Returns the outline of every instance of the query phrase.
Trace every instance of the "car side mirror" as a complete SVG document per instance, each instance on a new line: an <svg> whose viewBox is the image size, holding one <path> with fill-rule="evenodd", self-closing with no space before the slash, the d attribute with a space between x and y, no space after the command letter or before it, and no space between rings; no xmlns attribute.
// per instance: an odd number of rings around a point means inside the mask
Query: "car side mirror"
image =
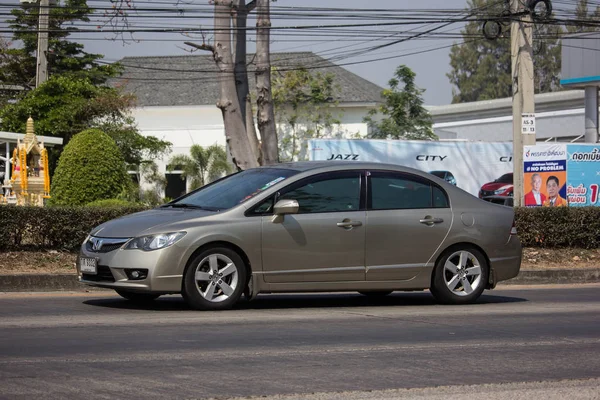
<svg viewBox="0 0 600 400"><path fill-rule="evenodd" d="M276 203L274 207L274 216L272 220L273 223L278 223L282 222L285 215L292 214L297 214L299 210L299 205L298 201L286 199L287 200L281 200Z"/></svg>

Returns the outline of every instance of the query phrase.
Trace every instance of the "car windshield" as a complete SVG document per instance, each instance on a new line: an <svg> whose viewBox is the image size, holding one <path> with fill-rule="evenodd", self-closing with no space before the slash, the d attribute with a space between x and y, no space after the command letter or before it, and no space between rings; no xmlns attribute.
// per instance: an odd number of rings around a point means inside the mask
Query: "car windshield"
<svg viewBox="0 0 600 400"><path fill-rule="evenodd" d="M513 183L513 174L509 174L511 173L503 175L501 177L496 180L496 182L501 183Z"/></svg>
<svg viewBox="0 0 600 400"><path fill-rule="evenodd" d="M431 171L430 173L438 177L443 179L445 176L445 171Z"/></svg>
<svg viewBox="0 0 600 400"><path fill-rule="evenodd" d="M253 197L272 186L299 172L300 171L290 169L268 168L258 168L244 171L224 178L210 185L204 187L162 207L169 208L191 208L211 210L217 211L231 208Z"/></svg>

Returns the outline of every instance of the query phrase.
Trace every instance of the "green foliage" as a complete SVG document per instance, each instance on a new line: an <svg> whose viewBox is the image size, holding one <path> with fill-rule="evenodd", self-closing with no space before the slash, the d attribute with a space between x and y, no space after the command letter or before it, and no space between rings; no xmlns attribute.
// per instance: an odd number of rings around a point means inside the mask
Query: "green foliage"
<svg viewBox="0 0 600 400"><path fill-rule="evenodd" d="M0 206L0 224L3 228L0 238L0 251L15 250L50 249L75 251L80 247L86 237L93 228L109 220L146 209L146 207L131 206L129 207L43 207Z"/></svg>
<svg viewBox="0 0 600 400"><path fill-rule="evenodd" d="M66 39L71 34L78 31L77 22L89 22L89 16L93 11L87 4L87 0L62 0L50 8L49 25L49 46L47 54L49 76L60 75L66 75L80 79L85 78L96 84L104 83L109 77L117 75L121 71L121 67L117 64L107 65L101 65L97 62L104 56L85 52L83 45ZM12 18L8 20L9 27L14 31L13 41L21 45L17 47L11 47L0 55L0 81L10 85L21 85L27 90L35 88L37 39L37 34L39 6L18 6L11 11Z"/></svg>
<svg viewBox="0 0 600 400"><path fill-rule="evenodd" d="M503 36L496 40L472 39L482 35L482 21L474 20L467 23L461 33L465 42L453 46L450 53L451 72L446 74L453 86L453 103L468 102L503 98L512 96L510 35L510 28L504 28ZM534 30L534 47L535 89L536 93L544 93L560 90L561 46L558 38L563 30L561 26L553 24L536 24ZM504 10L505 3L494 0L468 0L468 10L478 15L489 17L500 16Z"/></svg>
<svg viewBox="0 0 600 400"><path fill-rule="evenodd" d="M107 135L99 130L89 129L74 136L62 153L52 182L50 203L54 205L83 205L98 200L114 198L123 193L129 191L132 184L125 167L125 162L114 141Z"/></svg>
<svg viewBox="0 0 600 400"><path fill-rule="evenodd" d="M217 179L231 171L231 167L227 159L227 154L224 148L218 145L213 145L204 149L201 145L192 145L189 156L183 154L172 157L167 168L170 172L177 168L182 170L181 179L185 180L189 177L191 180L191 191Z"/></svg>
<svg viewBox="0 0 600 400"><path fill-rule="evenodd" d="M124 200L115 198L116 199L109 199L97 200L87 204L86 206L91 207L130 207L135 206L135 204L129 201Z"/></svg>
<svg viewBox="0 0 600 400"><path fill-rule="evenodd" d="M62 137L66 145L73 135L86 129L94 128L102 130L114 139L127 163L137 165L144 161L158 157L170 149L171 143L152 137L145 137L138 132L130 112L135 103L134 96L120 93L117 89L95 85L89 80L60 76L51 78L38 88L27 93L18 103L5 106L0 112L0 129L15 132L25 132L26 121L30 115L34 120L37 135ZM59 149L50 149L51 160L58 159ZM55 168L51 164L51 171Z"/></svg>
<svg viewBox="0 0 600 400"><path fill-rule="evenodd" d="M428 111L424 108L422 96L424 90L418 88L414 82L416 74L407 66L402 65L397 68L394 78L389 81L390 89L385 89L382 94L384 101L377 109L372 109L364 120L370 128L369 138L386 139L425 140L437 139L432 127L432 119ZM377 114L384 115L382 119L377 119Z"/></svg>
<svg viewBox="0 0 600 400"><path fill-rule="evenodd" d="M0 238L0 251L38 249L77 250L91 229L107 221L118 217L147 209L143 206L119 207L34 207L0 206L0 225L3 229ZM516 224L523 247L562 248L600 248L600 207L572 208L565 207L553 208L515 208Z"/></svg>
<svg viewBox="0 0 600 400"><path fill-rule="evenodd" d="M280 161L294 161L305 158L308 139L314 138L331 137L333 127L340 124L339 116L332 113L339 97L340 87L334 81L334 75L317 72L311 72L304 68L283 72L274 69L272 75L273 99L278 127Z"/></svg>
<svg viewBox="0 0 600 400"><path fill-rule="evenodd" d="M589 6L589 0L579 0L576 10L576 20L579 21L585 20L597 24L600 20L600 5L596 5L596 7L593 13L590 13ZM590 24L584 25L577 25L573 24L567 26L567 31L570 33L588 32L597 31L598 29L597 27Z"/></svg>
<svg viewBox="0 0 600 400"><path fill-rule="evenodd" d="M516 224L522 244L526 247L559 248L564 248L568 247L589 249L600 248L600 207L542 207L538 208L516 208Z"/></svg>

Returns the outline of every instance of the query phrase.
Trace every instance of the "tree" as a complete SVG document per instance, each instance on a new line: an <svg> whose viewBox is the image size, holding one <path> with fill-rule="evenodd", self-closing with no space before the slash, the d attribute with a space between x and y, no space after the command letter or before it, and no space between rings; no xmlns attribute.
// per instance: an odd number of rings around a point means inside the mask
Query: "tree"
<svg viewBox="0 0 600 400"><path fill-rule="evenodd" d="M590 32L598 30L597 24L600 19L600 5L596 5L594 12L590 15L589 6L589 0L579 0L576 8L576 12L575 23L566 26L568 32L571 33ZM589 24L591 21L594 25Z"/></svg>
<svg viewBox="0 0 600 400"><path fill-rule="evenodd" d="M453 46L450 53L451 72L446 74L453 86L453 103L468 102L508 97L512 96L510 37L509 28L498 40L472 39L482 35L482 25L480 20L474 20L467 23L461 33L465 42ZM561 49L559 38L563 29L558 25L538 22L534 27L534 63L536 75L535 89L537 93L543 93L560 90ZM482 10L486 17L500 16L504 10L504 2L499 2L495 0L468 0L468 11Z"/></svg>
<svg viewBox="0 0 600 400"><path fill-rule="evenodd" d="M371 110L364 120L370 129L369 138L386 139L429 140L437 139L432 128L432 119L428 111L424 108L422 94L424 90L418 88L414 82L416 74L407 66L401 65L396 69L395 76L389 82L390 89L386 89L381 93L385 101L376 109ZM374 118L379 114L386 116L381 119Z"/></svg>
<svg viewBox="0 0 600 400"><path fill-rule="evenodd" d="M176 155L170 159L167 169L171 171L176 168L182 170L181 178L185 180L190 177L191 181L190 185L192 190L203 186L217 179L223 175L230 172L230 166L227 159L227 154L223 147L215 145L205 148L199 145L192 145L189 156L184 154Z"/></svg>
<svg viewBox="0 0 600 400"><path fill-rule="evenodd" d="M335 84L333 74L324 74L320 72L312 72L303 67L296 70L282 71L273 68L273 98L279 127L279 158L283 161L296 161L303 158L306 151L308 139L329 136L333 127L340 124L339 119L332 112L332 107L336 105L340 90L340 86Z"/></svg>
<svg viewBox="0 0 600 400"><path fill-rule="evenodd" d="M273 163L278 161L277 141L270 81L270 42L269 38L270 24L270 0L211 0L214 5L214 36L212 42L208 44L203 34L203 44L185 43L197 49L211 51L218 70L218 79L220 86L220 96L216 106L222 111L227 145L234 165L239 169L246 169L263 164ZM248 15L258 7L256 59L257 69L257 117L262 143L258 140L252 115L252 106L250 102L249 85L246 61L246 29ZM133 4L135 0L111 0L114 10L115 20L125 21L128 10L135 8Z"/></svg>
<svg viewBox="0 0 600 400"><path fill-rule="evenodd" d="M69 35L78 30L72 23L79 21L89 22L89 15L94 11L87 4L87 0L64 0L50 8L49 27L49 45L47 54L49 76L56 75L68 75L78 78L85 78L96 84L104 83L109 77L117 75L120 71L119 64L101 65L97 62L104 56L97 54L86 53L82 44L66 40ZM22 86L26 91L35 88L37 40L37 31L39 12L39 6L24 6L11 11L12 18L8 20L10 28L14 30L13 39L14 43L22 43L21 47L6 49L6 57L0 57L0 82Z"/></svg>
<svg viewBox="0 0 600 400"><path fill-rule="evenodd" d="M89 79L77 79L67 76L54 76L38 88L27 93L18 103L9 105L0 110L0 128L7 131L24 132L27 118L31 116L35 122L37 135L63 137L65 145L78 132L95 127L109 134L117 144L126 162L130 164L139 165L143 160L155 158L169 150L171 143L151 137L145 137L139 134L130 113L135 101L134 96L120 93L117 89L94 85ZM51 154L51 162L59 156L53 148Z"/></svg>
<svg viewBox="0 0 600 400"><path fill-rule="evenodd" d="M96 129L88 129L74 136L66 146L59 160L52 183L50 205L84 205L99 200L116 198L130 190L131 182L125 167L125 162L113 139L103 132Z"/></svg>

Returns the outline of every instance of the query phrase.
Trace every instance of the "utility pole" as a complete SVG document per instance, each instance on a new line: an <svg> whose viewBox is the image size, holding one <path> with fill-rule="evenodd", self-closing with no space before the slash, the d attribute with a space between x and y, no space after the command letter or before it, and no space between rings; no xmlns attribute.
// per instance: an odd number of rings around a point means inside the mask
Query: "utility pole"
<svg viewBox="0 0 600 400"><path fill-rule="evenodd" d="M536 144L535 123L534 84L533 47L533 26L531 14L526 12L524 2L520 0L510 0L511 12L514 18L511 24L511 45L513 112L513 143L514 189L513 193L515 206L523 206L523 176L524 172L523 159L523 146Z"/></svg>
<svg viewBox="0 0 600 400"><path fill-rule="evenodd" d="M48 41L50 2L50 0L40 0L39 10L38 31L37 65L36 72L36 88L38 87L48 79L48 67L47 63Z"/></svg>

